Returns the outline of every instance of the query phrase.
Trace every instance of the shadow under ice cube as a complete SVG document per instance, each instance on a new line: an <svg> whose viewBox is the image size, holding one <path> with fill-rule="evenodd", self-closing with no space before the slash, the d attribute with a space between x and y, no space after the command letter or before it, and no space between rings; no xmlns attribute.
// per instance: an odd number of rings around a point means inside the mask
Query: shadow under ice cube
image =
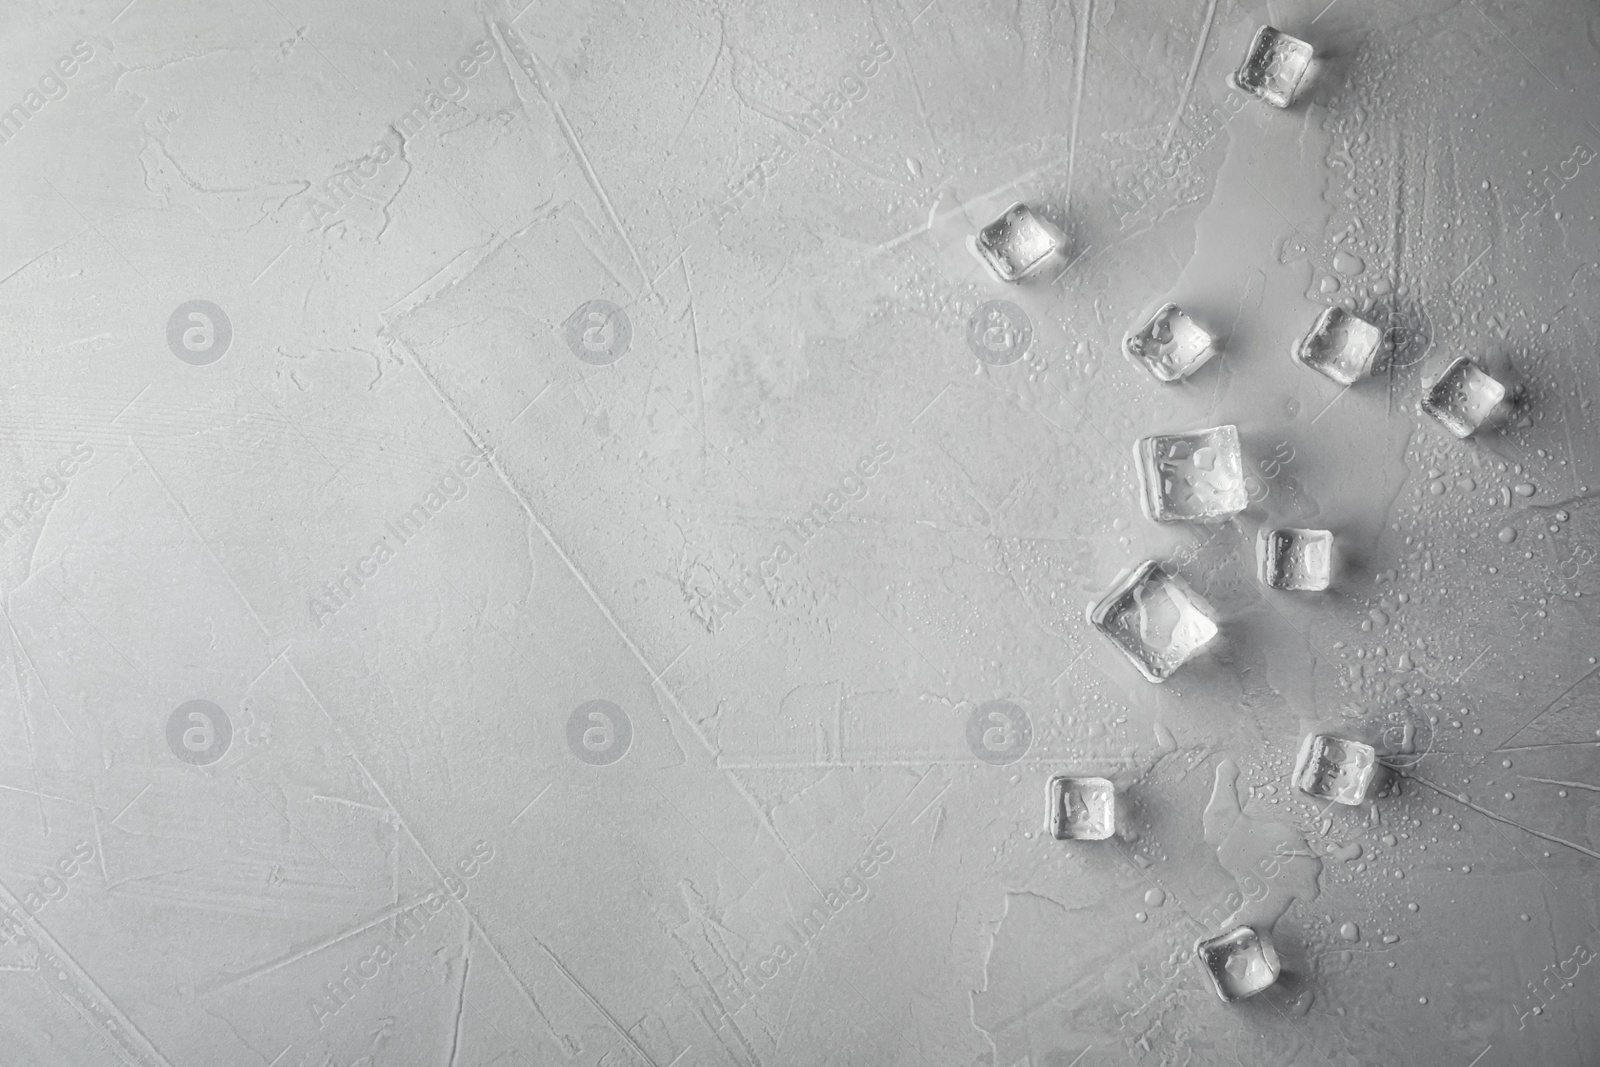
<svg viewBox="0 0 1600 1067"><path fill-rule="evenodd" d="M1056 775L1049 780L1049 831L1056 840L1102 840L1111 837L1115 828L1114 799L1115 793L1113 784L1105 778Z"/></svg>
<svg viewBox="0 0 1600 1067"><path fill-rule="evenodd" d="M1262 530L1258 537L1257 552L1260 580L1270 588L1291 591L1324 591L1331 583L1333 537L1330 531L1322 530L1281 528Z"/></svg>
<svg viewBox="0 0 1600 1067"><path fill-rule="evenodd" d="M1260 934L1250 926L1242 926L1226 934L1198 940L1195 946L1196 955L1210 977L1220 998L1229 1003L1250 997L1270 987L1278 978L1280 971L1279 959L1269 936Z"/></svg>
<svg viewBox="0 0 1600 1067"><path fill-rule="evenodd" d="M1469 357L1461 356L1452 361L1432 386L1427 389L1420 403L1421 410L1440 421L1453 435L1464 439L1500 416L1507 397L1507 391L1504 385L1478 367Z"/></svg>
<svg viewBox="0 0 1600 1067"><path fill-rule="evenodd" d="M1036 272L1065 247L1065 238L1061 231L1045 218L1019 202L1012 205L998 219L981 229L975 237L969 239L969 247L976 257L1002 282L1016 282Z"/></svg>
<svg viewBox="0 0 1600 1067"><path fill-rule="evenodd" d="M1366 798L1376 774L1377 762L1376 748L1365 743L1322 734L1310 734L1303 741L1296 763L1293 780L1295 787L1313 797L1351 806L1361 805Z"/></svg>
<svg viewBox="0 0 1600 1067"><path fill-rule="evenodd" d="M1124 352L1135 362L1160 381L1173 382L1189 376L1207 362L1215 353L1214 339L1174 303L1168 303L1158 309L1142 327L1124 337Z"/></svg>
<svg viewBox="0 0 1600 1067"><path fill-rule="evenodd" d="M1149 682L1161 683L1210 643L1219 631L1208 604L1175 574L1170 574L1156 561L1146 561L1122 573L1103 598L1089 607L1089 623L1116 643Z"/></svg>
<svg viewBox="0 0 1600 1067"><path fill-rule="evenodd" d="M1302 364L1343 385L1349 386L1373 372L1383 347L1384 333L1378 327L1336 306L1327 309L1320 315L1307 335L1295 347L1294 356Z"/></svg>
<svg viewBox="0 0 1600 1067"><path fill-rule="evenodd" d="M1309 44L1269 26L1261 26L1232 80L1237 87L1278 108L1288 108L1311 65L1314 51Z"/></svg>
<svg viewBox="0 0 1600 1067"><path fill-rule="evenodd" d="M1249 502L1245 482L1237 427L1231 424L1186 433L1143 437L1135 445L1135 463L1141 483L1141 501L1147 514L1153 521L1166 522L1220 519L1244 510Z"/></svg>

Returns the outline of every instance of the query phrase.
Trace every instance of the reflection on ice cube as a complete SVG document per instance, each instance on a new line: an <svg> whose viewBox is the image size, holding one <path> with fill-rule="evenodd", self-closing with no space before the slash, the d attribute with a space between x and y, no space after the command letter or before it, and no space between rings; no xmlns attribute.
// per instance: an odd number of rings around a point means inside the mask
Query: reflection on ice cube
<svg viewBox="0 0 1600 1067"><path fill-rule="evenodd" d="M1158 309L1144 325L1124 337L1124 352L1135 362L1160 381L1173 382L1191 375L1209 360L1215 353L1213 338L1174 303L1168 303Z"/></svg>
<svg viewBox="0 0 1600 1067"><path fill-rule="evenodd" d="M1195 946L1196 955L1212 980L1219 997L1225 1002L1234 1002L1254 995L1271 986L1278 978L1280 971L1279 959L1269 936L1260 933L1248 926L1242 926L1226 934L1198 940Z"/></svg>
<svg viewBox="0 0 1600 1067"><path fill-rule="evenodd" d="M1147 561L1123 572L1102 599L1088 607L1089 622L1114 642L1150 682L1161 683L1211 641L1219 631L1208 604L1179 577L1169 573L1156 561Z"/></svg>
<svg viewBox="0 0 1600 1067"><path fill-rule="evenodd" d="M1109 780L1099 777L1075 777L1057 774L1049 780L1049 831L1055 839L1102 840L1111 837L1115 828L1114 801L1114 786Z"/></svg>
<svg viewBox="0 0 1600 1067"><path fill-rule="evenodd" d="M969 239L969 250L1002 282L1017 282L1041 269L1050 259L1064 248L1065 240L1062 232L1047 219L1020 202L1012 205L998 219L981 229L975 237Z"/></svg>
<svg viewBox="0 0 1600 1067"><path fill-rule="evenodd" d="M1504 385L1478 367L1469 357L1461 356L1451 362L1431 387L1426 390L1420 404L1422 410L1436 419L1458 438L1466 438L1503 414L1507 391Z"/></svg>
<svg viewBox="0 0 1600 1067"><path fill-rule="evenodd" d="M1294 349L1295 359L1342 385L1350 385L1373 372L1384 342L1384 333L1378 327L1335 306L1327 309L1319 316L1309 332Z"/></svg>
<svg viewBox="0 0 1600 1067"><path fill-rule="evenodd" d="M1232 79L1236 87L1276 107L1285 108L1289 106L1310 66L1314 51L1309 44L1269 26L1263 26L1257 33Z"/></svg>
<svg viewBox="0 0 1600 1067"><path fill-rule="evenodd" d="M1366 798L1376 774L1377 764L1376 748L1365 743L1322 734L1311 734L1304 739L1297 758L1293 779L1295 787L1313 797L1353 806L1362 804Z"/></svg>
<svg viewBox="0 0 1600 1067"><path fill-rule="evenodd" d="M1258 536L1257 553L1260 581L1271 588L1295 591L1322 591L1330 587L1333 537L1329 530L1280 528L1276 529L1263 529Z"/></svg>
<svg viewBox="0 0 1600 1067"><path fill-rule="evenodd" d="M1141 500L1148 517L1159 522L1218 519L1243 511L1249 502L1244 477L1237 426L1225 425L1186 433L1143 437L1135 445L1135 463L1141 483Z"/></svg>

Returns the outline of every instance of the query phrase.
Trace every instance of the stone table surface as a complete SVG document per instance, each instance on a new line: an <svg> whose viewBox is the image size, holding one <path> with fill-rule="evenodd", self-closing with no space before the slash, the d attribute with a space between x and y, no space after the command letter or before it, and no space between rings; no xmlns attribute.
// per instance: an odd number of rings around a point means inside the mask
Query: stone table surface
<svg viewBox="0 0 1600 1067"><path fill-rule="evenodd" d="M14 0L0 20L0 1064L4 1067L623 1067L1252 1065L1474 1067L1600 1063L1600 412L1600 8L1583 0L849 0L733 3L465 0ZM1151 684L1085 614L1126 568L1154 559L1208 604L1219 633L1163 684ZM1237 425L1249 506L1210 524L1150 522L1140 504L1136 439ZM1321 312L1337 305L1381 328L1389 351L1376 373L1345 388L1291 356ZM1296 753L1311 732L1371 743L1380 775L1364 803L1330 805L1291 788ZM1015 285L988 276L967 240L1020 200L1061 231L1063 248ZM1124 354L1122 338L1170 301L1213 337L1217 353L1184 381L1162 383ZM1417 407L1428 384L1463 355L1509 389L1500 420L1464 441ZM1271 937L1282 973L1264 993L1224 1005L1193 946L1244 924ZM1327 592L1267 590L1257 577L1257 535L1280 526L1333 532L1334 572ZM1308 41L1316 58L1290 107L1274 108L1229 81L1263 24ZM1116 790L1114 837L1057 841L1049 831L1048 781L1056 774L1109 778ZM1152 610L1139 633L1167 641L1172 621Z"/></svg>

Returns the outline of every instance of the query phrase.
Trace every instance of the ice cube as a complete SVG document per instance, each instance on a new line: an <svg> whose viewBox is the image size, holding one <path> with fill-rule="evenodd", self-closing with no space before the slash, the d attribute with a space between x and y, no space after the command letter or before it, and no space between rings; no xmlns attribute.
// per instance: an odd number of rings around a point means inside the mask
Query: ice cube
<svg viewBox="0 0 1600 1067"><path fill-rule="evenodd" d="M1185 433L1144 437L1135 444L1135 463L1140 478L1142 503L1148 516L1157 522L1200 521L1222 518L1244 510L1249 502L1245 482L1237 427L1231 424Z"/></svg>
<svg viewBox="0 0 1600 1067"><path fill-rule="evenodd" d="M1376 774L1377 756L1374 746L1361 742L1322 734L1310 734L1303 741L1297 758L1293 780L1295 787L1313 797L1353 806L1363 804Z"/></svg>
<svg viewBox="0 0 1600 1067"><path fill-rule="evenodd" d="M1281 528L1262 530L1258 536L1257 553L1260 581L1273 589L1297 591L1322 591L1328 588L1331 580L1332 534L1326 530Z"/></svg>
<svg viewBox="0 0 1600 1067"><path fill-rule="evenodd" d="M1214 339L1176 304L1167 303L1156 311L1144 325L1124 338L1124 352L1135 362L1160 381L1173 382L1189 376L1197 370L1215 354Z"/></svg>
<svg viewBox="0 0 1600 1067"><path fill-rule="evenodd" d="M1219 631L1208 604L1179 577L1166 571L1157 561L1146 561L1121 573L1105 596L1088 607L1089 623L1112 640L1150 682L1161 683L1211 641Z"/></svg>
<svg viewBox="0 0 1600 1067"><path fill-rule="evenodd" d="M1278 108L1288 108L1310 66L1314 51L1309 44L1269 26L1262 26L1255 36L1232 80L1236 87Z"/></svg>
<svg viewBox="0 0 1600 1067"><path fill-rule="evenodd" d="M1299 342L1294 351L1295 358L1304 365L1343 385L1350 386L1373 371L1384 343L1384 333L1377 327L1335 305L1325 310L1318 318L1308 334Z"/></svg>
<svg viewBox="0 0 1600 1067"><path fill-rule="evenodd" d="M1420 404L1421 410L1435 418L1457 437L1466 438L1502 414L1507 392L1504 385L1478 367L1469 357L1461 356L1450 363L1432 386L1426 390Z"/></svg>
<svg viewBox="0 0 1600 1067"><path fill-rule="evenodd" d="M1279 958L1269 937L1248 926L1242 926L1228 933L1198 940L1195 946L1196 955L1212 980L1219 997L1225 1002L1234 1002L1254 995L1271 986L1278 978L1280 971Z"/></svg>
<svg viewBox="0 0 1600 1067"><path fill-rule="evenodd" d="M969 249L1002 282L1016 282L1036 272L1065 247L1065 240L1061 231L1045 218L1019 202L1012 205L998 219L981 229L975 237L969 239Z"/></svg>
<svg viewBox="0 0 1600 1067"><path fill-rule="evenodd" d="M1058 774L1049 780L1049 831L1056 840L1104 840L1114 833L1114 786L1109 780L1099 777L1078 777Z"/></svg>

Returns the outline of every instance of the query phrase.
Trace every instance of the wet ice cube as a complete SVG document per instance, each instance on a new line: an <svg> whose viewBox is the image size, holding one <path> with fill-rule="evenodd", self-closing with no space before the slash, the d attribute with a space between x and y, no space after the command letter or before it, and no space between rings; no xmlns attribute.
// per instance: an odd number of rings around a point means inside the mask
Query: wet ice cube
<svg viewBox="0 0 1600 1067"><path fill-rule="evenodd" d="M1265 585L1275 589L1297 591L1322 591L1328 588L1331 580L1332 534L1326 530L1281 528L1261 530L1257 543L1257 557L1260 579Z"/></svg>
<svg viewBox="0 0 1600 1067"><path fill-rule="evenodd" d="M1219 519L1243 511L1249 502L1244 479L1238 431L1232 424L1185 433L1144 437L1135 444L1136 465L1141 483L1141 501L1148 516L1154 521L1165 522Z"/></svg>
<svg viewBox="0 0 1600 1067"><path fill-rule="evenodd" d="M1109 780L1099 777L1078 777L1058 774L1049 780L1049 830L1055 839L1104 840L1114 833L1114 786Z"/></svg>
<svg viewBox="0 0 1600 1067"><path fill-rule="evenodd" d="M1161 382L1174 382L1195 372L1215 354L1213 337L1175 304L1169 303L1158 309L1144 325L1124 338L1124 352Z"/></svg>
<svg viewBox="0 0 1600 1067"><path fill-rule="evenodd" d="M1377 756L1375 748L1362 742L1321 734L1311 734L1304 739L1296 761L1293 783L1302 792L1317 798L1354 806L1364 802L1376 774Z"/></svg>
<svg viewBox="0 0 1600 1067"><path fill-rule="evenodd" d="M1280 970L1279 958L1269 937L1248 926L1242 926L1228 933L1198 940L1195 946L1196 955L1212 980L1219 997L1225 1002L1234 1002L1254 995L1269 987L1277 980Z"/></svg>
<svg viewBox="0 0 1600 1067"><path fill-rule="evenodd" d="M1161 683L1211 641L1219 631L1208 604L1179 577L1166 571L1157 561L1147 561L1123 572L1103 598L1089 606L1089 622L1118 646L1150 682Z"/></svg>
<svg viewBox="0 0 1600 1067"><path fill-rule="evenodd" d="M1310 66L1314 51L1309 44L1269 26L1261 26L1232 79L1236 87L1276 107L1285 108L1289 106Z"/></svg>
<svg viewBox="0 0 1600 1067"><path fill-rule="evenodd" d="M1294 351L1295 358L1304 365L1343 385L1350 385L1373 372L1385 338L1381 329L1339 307L1330 307L1320 315L1307 335L1299 342Z"/></svg>
<svg viewBox="0 0 1600 1067"><path fill-rule="evenodd" d="M1020 202L1012 205L998 219L981 229L968 243L972 252L1002 282L1016 282L1036 272L1065 246L1064 235L1050 221Z"/></svg>
<svg viewBox="0 0 1600 1067"><path fill-rule="evenodd" d="M1426 390L1420 405L1422 410L1436 419L1458 438L1466 438L1501 414L1507 395L1505 386L1477 366L1470 358L1463 356L1453 360L1432 386Z"/></svg>

